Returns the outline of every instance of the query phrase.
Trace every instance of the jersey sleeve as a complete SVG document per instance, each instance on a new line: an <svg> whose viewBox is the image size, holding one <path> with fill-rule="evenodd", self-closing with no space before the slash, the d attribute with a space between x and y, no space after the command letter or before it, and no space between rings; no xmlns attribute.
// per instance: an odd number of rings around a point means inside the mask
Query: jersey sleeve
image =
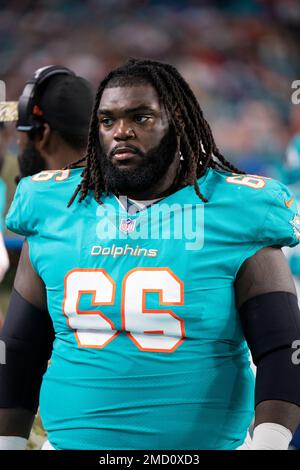
<svg viewBox="0 0 300 470"><path fill-rule="evenodd" d="M30 179L25 178L20 181L17 187L13 200L6 217L6 225L9 230L16 233L27 237L36 233L33 214L33 195L30 186Z"/></svg>
<svg viewBox="0 0 300 470"><path fill-rule="evenodd" d="M234 233L238 249L237 264L235 266L235 276L243 263L261 249L272 246L283 247L293 247L300 243L300 216L297 211L297 204L294 196L291 192L285 185L278 181L273 179L255 176L253 180L254 184L250 187L240 187L240 190L235 192L236 203L235 212L238 216L238 222L235 227ZM248 175L246 175L247 183L253 179Z"/></svg>
<svg viewBox="0 0 300 470"><path fill-rule="evenodd" d="M297 204L294 196L286 186L274 180L274 187L266 195L267 202L266 206L267 210L265 214L260 232L258 236L258 242L260 242L266 246L287 246L292 247L296 245L300 242L300 216L297 211Z"/></svg>

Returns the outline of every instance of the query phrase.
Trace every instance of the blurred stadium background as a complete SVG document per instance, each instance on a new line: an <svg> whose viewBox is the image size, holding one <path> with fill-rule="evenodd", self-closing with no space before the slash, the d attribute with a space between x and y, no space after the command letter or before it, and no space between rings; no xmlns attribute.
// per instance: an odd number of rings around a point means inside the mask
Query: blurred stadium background
<svg viewBox="0 0 300 470"><path fill-rule="evenodd" d="M63 64L89 80L96 86L108 70L126 60L129 56L146 57L168 62L176 66L190 84L199 100L214 133L217 144L225 156L249 173L276 177L289 183L290 174L286 164L287 147L300 132L300 104L291 104L292 82L300 78L300 0L222 0L216 1L184 0L54 0L50 2L29 0L0 0L0 79L6 82L8 100L17 100L27 80L37 68L51 64ZM17 141L14 126L10 124L0 135L0 153L4 161L1 175L8 187L7 206L9 205L15 189L14 178L17 173ZM11 267L0 287L0 310L5 314L18 257L11 234L6 233L11 263ZM37 420L36 431L30 444L34 449L44 434ZM299 151L299 182L300 178L300 146L292 149L294 155ZM292 182L297 193L298 176ZM8 144L4 152L3 141ZM298 160L294 160L294 169L297 164Z"/></svg>

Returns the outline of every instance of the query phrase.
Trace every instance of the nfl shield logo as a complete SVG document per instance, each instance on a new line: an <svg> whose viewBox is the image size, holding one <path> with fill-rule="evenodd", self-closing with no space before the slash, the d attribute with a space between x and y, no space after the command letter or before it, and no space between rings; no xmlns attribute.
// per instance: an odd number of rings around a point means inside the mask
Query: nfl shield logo
<svg viewBox="0 0 300 470"><path fill-rule="evenodd" d="M120 230L124 233L129 233L134 231L135 229L136 221L133 219L128 218L126 219L122 219L120 223Z"/></svg>

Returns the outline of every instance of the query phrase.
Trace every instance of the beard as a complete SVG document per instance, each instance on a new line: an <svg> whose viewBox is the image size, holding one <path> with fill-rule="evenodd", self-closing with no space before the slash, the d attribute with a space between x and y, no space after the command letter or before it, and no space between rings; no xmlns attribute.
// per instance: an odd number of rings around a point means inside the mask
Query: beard
<svg viewBox="0 0 300 470"><path fill-rule="evenodd" d="M134 168L119 168L113 164L109 156L100 149L100 162L101 170L105 180L106 186L109 190L118 192L120 194L125 194L128 192L139 192L143 191L147 188L152 187L156 182L162 178L175 158L177 147L177 139L174 127L170 126L170 128L157 146L145 153L140 151L135 152L141 157L141 164Z"/></svg>
<svg viewBox="0 0 300 470"><path fill-rule="evenodd" d="M29 141L26 145L24 149L18 156L18 162L20 173L16 178L17 184L22 178L27 176L31 176L38 173L46 168L46 164L44 159L41 155L36 149L33 142Z"/></svg>

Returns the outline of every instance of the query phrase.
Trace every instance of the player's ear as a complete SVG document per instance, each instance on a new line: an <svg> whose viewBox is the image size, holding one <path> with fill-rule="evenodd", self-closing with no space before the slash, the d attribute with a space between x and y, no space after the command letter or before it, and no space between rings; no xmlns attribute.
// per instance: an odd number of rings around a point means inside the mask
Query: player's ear
<svg viewBox="0 0 300 470"><path fill-rule="evenodd" d="M46 149L49 143L50 139L51 130L50 126L46 123L44 123L42 128L36 139L36 144L37 150L41 152L42 151Z"/></svg>

